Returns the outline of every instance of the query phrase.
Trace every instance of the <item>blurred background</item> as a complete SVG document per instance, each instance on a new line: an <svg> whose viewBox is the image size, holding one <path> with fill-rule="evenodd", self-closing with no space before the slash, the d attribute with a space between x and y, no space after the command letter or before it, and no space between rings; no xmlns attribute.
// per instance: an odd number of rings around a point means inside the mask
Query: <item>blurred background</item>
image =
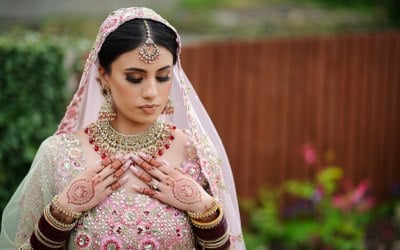
<svg viewBox="0 0 400 250"><path fill-rule="evenodd" d="M99 25L112 10L133 5L153 8L178 29L183 39L182 64L220 133L232 165L240 205L245 242L248 249L400 249L400 132L400 9L400 0L182 0L110 1L0 0L0 206L2 210L27 171L41 141L53 133L78 82L86 56L95 38Z"/></svg>

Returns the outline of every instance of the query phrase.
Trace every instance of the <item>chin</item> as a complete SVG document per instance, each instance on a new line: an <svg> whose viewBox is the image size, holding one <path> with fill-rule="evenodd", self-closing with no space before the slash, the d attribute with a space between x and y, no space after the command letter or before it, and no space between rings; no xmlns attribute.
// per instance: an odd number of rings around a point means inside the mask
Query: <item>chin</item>
<svg viewBox="0 0 400 250"><path fill-rule="evenodd" d="M132 119L129 119L131 122L139 124L143 124L143 125L147 124L151 124L155 122L159 116L159 114L154 114L150 115L146 115L146 116L141 115L139 119L139 117L132 117Z"/></svg>

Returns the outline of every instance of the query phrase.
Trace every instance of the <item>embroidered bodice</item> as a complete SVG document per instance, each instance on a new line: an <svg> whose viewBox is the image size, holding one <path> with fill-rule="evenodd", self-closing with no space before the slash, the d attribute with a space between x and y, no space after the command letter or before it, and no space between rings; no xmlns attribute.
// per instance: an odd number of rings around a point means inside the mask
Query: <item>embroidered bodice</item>
<svg viewBox="0 0 400 250"><path fill-rule="evenodd" d="M70 239L70 245L74 245L78 249L138 249L142 250L159 249L189 249L193 248L193 239L190 224L188 219L183 212L161 203L157 200L144 195L136 194L132 194L127 191L122 189L114 193L102 203L94 209L84 215L80 220Z"/></svg>
<svg viewBox="0 0 400 250"><path fill-rule="evenodd" d="M69 239L69 249L154 249L194 249L194 239L191 229L191 225L186 213L160 202L156 199L140 194L130 192L122 188L112 194L107 199L91 210L83 214ZM83 154L80 141L73 134L53 136L42 146L46 152L46 159L43 163L43 171L49 176L54 188L54 195L60 192L74 177L85 169L85 158ZM203 187L206 182L200 171L196 150L192 144L188 142L185 146L185 161L181 163L181 170L193 176ZM50 175L52 170L55 175Z"/></svg>

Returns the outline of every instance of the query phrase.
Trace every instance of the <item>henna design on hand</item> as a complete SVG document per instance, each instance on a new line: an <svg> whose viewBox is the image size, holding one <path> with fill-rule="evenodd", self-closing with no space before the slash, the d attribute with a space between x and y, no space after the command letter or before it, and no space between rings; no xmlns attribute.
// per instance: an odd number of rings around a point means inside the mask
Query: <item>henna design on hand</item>
<svg viewBox="0 0 400 250"><path fill-rule="evenodd" d="M113 190L117 190L121 185L122 184L118 182L116 182L114 183L109 187Z"/></svg>
<svg viewBox="0 0 400 250"><path fill-rule="evenodd" d="M145 188L140 188L139 192L145 195L147 195L151 197L155 197L154 196L156 193L156 191L151 189Z"/></svg>
<svg viewBox="0 0 400 250"><path fill-rule="evenodd" d="M92 184L90 181L83 179L79 179L75 181L71 184L71 185L67 192L68 202L76 205L80 205L88 203L93 197L94 195L94 189Z"/></svg>
<svg viewBox="0 0 400 250"><path fill-rule="evenodd" d="M96 175L92 177L92 179L91 177L89 181L91 182L92 186L94 186L100 183L102 179L100 175Z"/></svg>
<svg viewBox="0 0 400 250"><path fill-rule="evenodd" d="M141 173L138 177L144 182L147 184L151 182L152 181L152 177L144 173Z"/></svg>
<svg viewBox="0 0 400 250"><path fill-rule="evenodd" d="M122 176L122 175L125 171L125 170L121 168L119 169L115 172L113 176L117 178L121 176Z"/></svg>
<svg viewBox="0 0 400 250"><path fill-rule="evenodd" d="M122 162L119 160L116 161L111 164L111 168L115 169L113 170L117 170L122 166Z"/></svg>
<svg viewBox="0 0 400 250"><path fill-rule="evenodd" d="M185 178L183 178L177 180L173 182L173 189L172 189L174 197L179 201L186 204L193 204L198 202L201 201L201 194L199 189L196 184L192 181Z"/></svg>
<svg viewBox="0 0 400 250"><path fill-rule="evenodd" d="M105 167L112 163L112 162L110 158L105 158L102 162L103 167Z"/></svg>

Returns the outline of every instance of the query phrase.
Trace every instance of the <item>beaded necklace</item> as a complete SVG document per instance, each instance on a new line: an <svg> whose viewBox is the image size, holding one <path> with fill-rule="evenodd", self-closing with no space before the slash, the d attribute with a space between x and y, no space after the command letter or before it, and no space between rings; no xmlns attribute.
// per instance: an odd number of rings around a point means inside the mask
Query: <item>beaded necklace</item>
<svg viewBox="0 0 400 250"><path fill-rule="evenodd" d="M174 133L176 126L164 123L158 120L153 123L151 127L142 133L134 135L128 135L122 134L117 131L111 126L110 121L100 121L99 120L84 129L84 131L89 137L89 143L93 146L94 150L100 154L103 159L109 157L118 153L123 154L141 152L154 156L159 156L163 155L164 151L170 147L170 143L175 139Z"/></svg>

